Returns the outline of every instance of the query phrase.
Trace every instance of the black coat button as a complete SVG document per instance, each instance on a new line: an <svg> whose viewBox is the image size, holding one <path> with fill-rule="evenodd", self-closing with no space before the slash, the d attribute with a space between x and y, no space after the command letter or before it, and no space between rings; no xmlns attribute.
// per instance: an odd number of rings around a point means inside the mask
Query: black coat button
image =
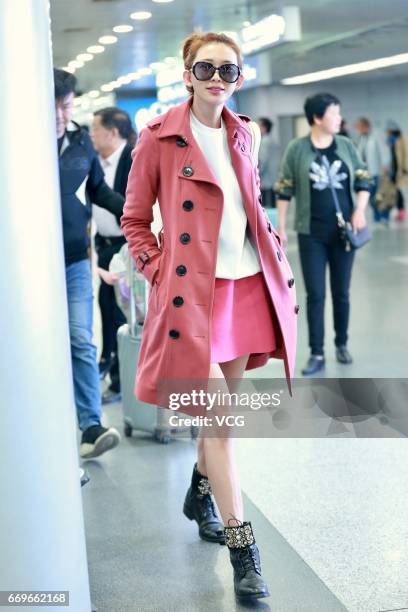
<svg viewBox="0 0 408 612"><path fill-rule="evenodd" d="M194 171L192 167L191 166L187 166L183 168L182 172L185 177L191 177L194 173Z"/></svg>
<svg viewBox="0 0 408 612"><path fill-rule="evenodd" d="M185 211L191 211L194 207L193 201L187 200L185 201L184 201L182 206Z"/></svg>
<svg viewBox="0 0 408 612"><path fill-rule="evenodd" d="M185 147L187 146L187 142L182 137L178 137L177 136L176 145L180 147Z"/></svg>
<svg viewBox="0 0 408 612"><path fill-rule="evenodd" d="M182 244L187 244L191 241L191 237L189 233L185 232L180 235L180 240Z"/></svg>
<svg viewBox="0 0 408 612"><path fill-rule="evenodd" d="M182 265L178 265L176 269L176 274L179 276L184 276L186 274L187 270L186 266Z"/></svg>
<svg viewBox="0 0 408 612"><path fill-rule="evenodd" d="M300 308L299 305L296 305L294 309L295 314L298 314Z"/></svg>
<svg viewBox="0 0 408 612"><path fill-rule="evenodd" d="M181 307L184 303L184 301L183 297L179 296L177 296L173 298L173 305L177 307Z"/></svg>
<svg viewBox="0 0 408 612"><path fill-rule="evenodd" d="M280 252L281 251L277 251L277 257L279 261L282 261L282 256Z"/></svg>
<svg viewBox="0 0 408 612"><path fill-rule="evenodd" d="M295 280L296 279L292 278L288 280L288 284L289 288L292 288L295 282Z"/></svg>
<svg viewBox="0 0 408 612"><path fill-rule="evenodd" d="M169 332L169 336L174 339L178 339L180 337L180 333L179 331L175 329L171 329Z"/></svg>

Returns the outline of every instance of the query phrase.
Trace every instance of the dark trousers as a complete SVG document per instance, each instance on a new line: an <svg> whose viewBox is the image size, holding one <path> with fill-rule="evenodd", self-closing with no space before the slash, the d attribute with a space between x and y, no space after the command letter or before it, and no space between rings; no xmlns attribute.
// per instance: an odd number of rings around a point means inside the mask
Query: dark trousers
<svg viewBox="0 0 408 612"><path fill-rule="evenodd" d="M326 269L328 263L330 274L330 283L332 298L335 335L335 346L347 345L350 306L349 299L349 291L354 254L353 250L346 252L343 245L338 237L334 232L326 241L316 239L309 235L298 234L299 255L307 294L307 315L309 334L309 346L313 355L324 355L324 313L326 286Z"/></svg>
<svg viewBox="0 0 408 612"><path fill-rule="evenodd" d="M120 392L120 387L119 368L117 354L117 331L122 324L126 323L126 319L122 312L117 305L113 287L107 284L101 279L99 290L98 300L101 314L102 324L102 332L103 344L101 357L111 362L109 373L111 380L110 388L114 391Z"/></svg>
<svg viewBox="0 0 408 612"><path fill-rule="evenodd" d="M98 299L101 314L102 328L102 349L101 358L111 362L109 373L111 380L110 389L116 392L120 392L120 387L119 366L117 354L117 330L122 324L126 323L126 319L116 302L115 294L113 286L107 284L101 279L99 290ZM109 264L114 254L119 251L122 245L126 241L116 240L114 244L109 244L101 237L97 236L95 239L95 244L98 256L98 265L104 269L109 269Z"/></svg>
<svg viewBox="0 0 408 612"><path fill-rule="evenodd" d="M276 206L276 198L274 190L271 188L269 189L261 189L262 203L262 205L266 208L275 208Z"/></svg>
<svg viewBox="0 0 408 612"><path fill-rule="evenodd" d="M396 206L398 210L404 210L405 208L404 198L402 193L398 188L397 193L397 199Z"/></svg>

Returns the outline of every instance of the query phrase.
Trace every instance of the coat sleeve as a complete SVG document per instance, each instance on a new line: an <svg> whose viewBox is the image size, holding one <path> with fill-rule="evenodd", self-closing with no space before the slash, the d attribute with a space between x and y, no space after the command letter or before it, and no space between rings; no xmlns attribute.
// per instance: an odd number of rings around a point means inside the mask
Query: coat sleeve
<svg viewBox="0 0 408 612"><path fill-rule="evenodd" d="M293 153L294 151L294 145L295 141L292 141L288 146L283 156L280 168L279 178L274 187L275 192L278 199L290 201L295 193L295 177Z"/></svg>
<svg viewBox="0 0 408 612"><path fill-rule="evenodd" d="M355 176L354 181L353 187L355 192L364 191L370 191L371 183L372 179L370 173L368 172L367 165L363 162L359 153L355 146L349 138L344 138L344 142L347 144L354 169Z"/></svg>
<svg viewBox="0 0 408 612"><path fill-rule="evenodd" d="M153 206L157 197L159 185L159 158L158 143L154 134L148 127L141 131L135 148L132 153L132 165L129 175L126 194L126 199L121 222L121 226L129 245L129 249L139 271L143 273L147 280L152 286L159 267L159 262L161 253L155 236L151 229L151 224L153 220Z"/></svg>

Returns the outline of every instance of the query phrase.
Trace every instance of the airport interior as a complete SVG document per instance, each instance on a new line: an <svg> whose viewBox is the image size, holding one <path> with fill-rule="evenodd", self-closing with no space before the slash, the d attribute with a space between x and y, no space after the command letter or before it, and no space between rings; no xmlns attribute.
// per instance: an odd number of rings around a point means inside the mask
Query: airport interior
<svg viewBox="0 0 408 612"><path fill-rule="evenodd" d="M73 612L227 612L257 609L274 612L385 612L408 610L408 449L403 441L407 436L408 294L408 0L3 0L0 7L0 62L3 90L0 102L3 130L0 160L1 352L2 427L0 431L0 608L25 610L64 606ZM276 402L263 409L251 404L225 437L205 431L199 411L175 410L162 398L172 378L188 388L189 378L208 378L232 390L235 377L252 393L273 389Z"/></svg>

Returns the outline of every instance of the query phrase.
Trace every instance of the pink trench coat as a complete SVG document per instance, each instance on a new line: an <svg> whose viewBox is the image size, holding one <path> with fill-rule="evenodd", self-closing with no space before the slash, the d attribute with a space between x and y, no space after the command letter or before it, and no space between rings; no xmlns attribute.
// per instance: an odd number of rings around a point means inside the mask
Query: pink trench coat
<svg viewBox="0 0 408 612"><path fill-rule="evenodd" d="M152 286L139 354L135 392L137 399L168 408L168 396L158 392L162 380L208 379L210 365L211 325L218 238L223 206L223 194L191 132L189 114L192 98L150 121L141 133L134 151L121 225L137 266ZM224 107L223 114L232 162L240 186L251 232L257 246L262 268L280 329L275 330L280 341L276 350L268 353L250 355L246 370L264 365L270 357L283 359L289 392L294 369L298 309L292 271L280 244L280 240L260 202L258 173L251 156L251 132L247 125L249 118L237 115ZM158 198L163 224L158 243L150 228L153 217L152 208ZM181 410L193 414L205 414L205 410Z"/></svg>

